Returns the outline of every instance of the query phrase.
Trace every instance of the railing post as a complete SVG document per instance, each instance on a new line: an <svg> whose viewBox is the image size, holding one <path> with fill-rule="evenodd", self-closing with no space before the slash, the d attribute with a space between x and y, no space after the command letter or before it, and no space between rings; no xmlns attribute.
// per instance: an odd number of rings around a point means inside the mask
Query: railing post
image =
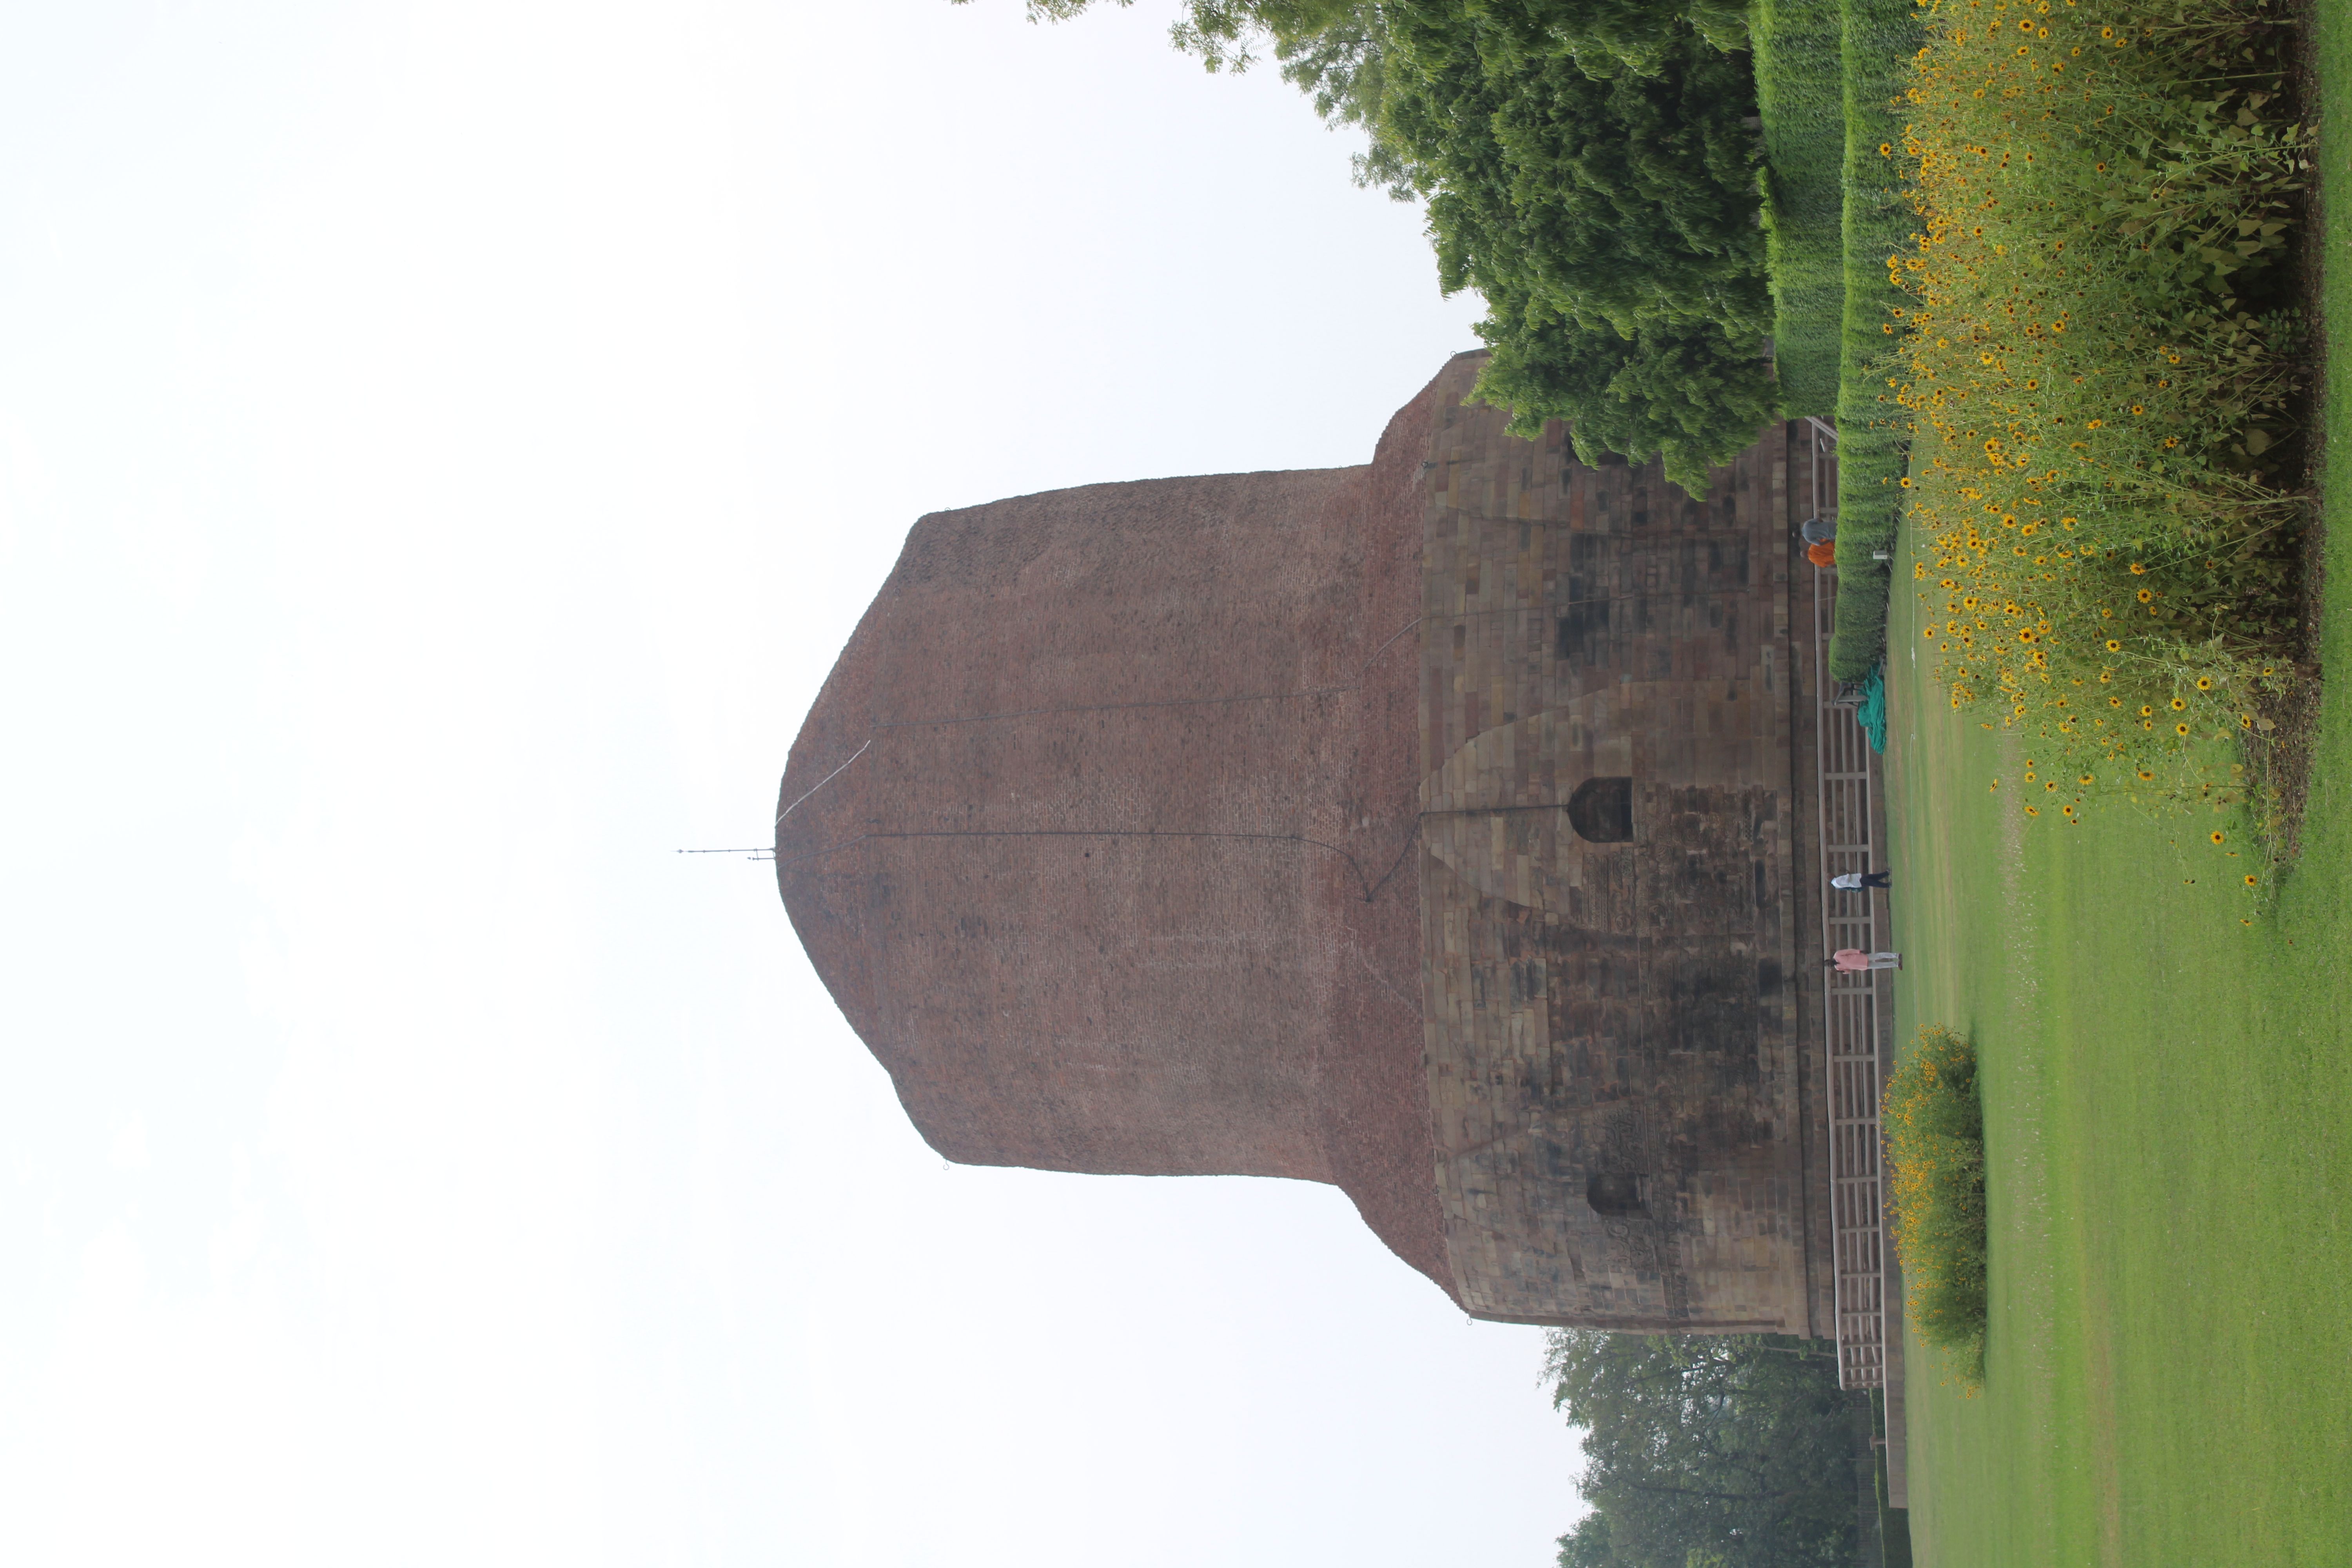
<svg viewBox="0 0 2352 1568"><path fill-rule="evenodd" d="M1829 1121L1832 1279L1841 1386L1850 1388L1881 1386L1886 1368L1884 1205L1878 1093L1880 1080L1875 975L1825 973L1822 1010ZM1827 702L1826 646L1833 625L1835 572L1819 569L1814 575L1814 647L1822 931L1824 954L1843 947L1876 951L1874 908L1868 889L1853 895L1827 889L1830 876L1870 868L1874 848L1868 744L1852 710Z"/></svg>

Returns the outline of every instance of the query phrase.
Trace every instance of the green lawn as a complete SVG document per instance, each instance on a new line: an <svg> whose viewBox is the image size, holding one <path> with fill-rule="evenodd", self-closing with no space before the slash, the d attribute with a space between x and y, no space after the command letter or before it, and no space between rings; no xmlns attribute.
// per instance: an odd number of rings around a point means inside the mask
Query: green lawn
<svg viewBox="0 0 2352 1568"><path fill-rule="evenodd" d="M1910 1521L1922 1565L2352 1563L2352 690L2339 680L2325 701L2302 861L2263 900L2247 894L2240 876L2260 868L2235 817L2149 819L2108 807L2077 828L2017 816L2024 756L2015 743L1946 710L1906 643L1918 641L1907 552L1899 552L1890 620L1890 788L1898 943L1906 952L1897 1031L1941 1021L1974 1034L1986 1100L1993 1292L1985 1390L1973 1399L1939 1381L1935 1352L1909 1346ZM2352 669L2352 392L2331 397L2331 605L2322 651L2328 668ZM2352 126L2352 14L2345 0L2322 0L2323 68L2333 123ZM2330 226L2330 317L2352 321L2352 195ZM2323 162L2329 189L2352 192L2345 145L2329 144ZM2339 388L2352 356L2330 366Z"/></svg>

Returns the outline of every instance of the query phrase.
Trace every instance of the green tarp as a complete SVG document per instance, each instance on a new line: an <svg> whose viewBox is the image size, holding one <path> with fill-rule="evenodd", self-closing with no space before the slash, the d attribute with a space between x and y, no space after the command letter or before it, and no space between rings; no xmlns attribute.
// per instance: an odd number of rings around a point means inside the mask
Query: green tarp
<svg viewBox="0 0 2352 1568"><path fill-rule="evenodd" d="M1886 721L1884 667L1882 663L1872 668L1862 687L1863 697L1855 710L1856 722L1864 729L1874 751L1883 754L1886 745Z"/></svg>

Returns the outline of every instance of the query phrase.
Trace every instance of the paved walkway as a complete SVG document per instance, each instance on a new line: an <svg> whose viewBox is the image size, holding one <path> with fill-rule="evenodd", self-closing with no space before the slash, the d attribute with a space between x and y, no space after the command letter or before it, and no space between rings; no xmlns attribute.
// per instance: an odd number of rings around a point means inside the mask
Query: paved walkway
<svg viewBox="0 0 2352 1568"><path fill-rule="evenodd" d="M1884 1238L1879 1123L1881 1019L1891 998L1885 974L1827 973L1824 1019L1827 1049L1837 1325L1842 1381L1850 1387L1880 1385L1885 1360ZM1827 879L1839 874L1871 869L1877 843L1873 752L1853 709L1824 701L1817 731L1823 952L1878 950L1883 924L1875 906L1883 892L1832 890ZM1835 595L1835 572L1820 571L1814 584L1818 689L1827 693L1826 648Z"/></svg>
<svg viewBox="0 0 2352 1568"><path fill-rule="evenodd" d="M1836 1332L1842 1385L1885 1390L1891 1502L1903 1507L1906 1500L1900 1279L1888 1237L1879 1118L1881 1089L1892 1067L1892 973L1837 973L1825 971L1823 1006L1829 1114ZM1829 889L1831 876L1885 868L1881 770L1853 708L1831 701L1827 658L1837 585L1835 570L1816 570L1813 585L1814 690L1823 695L1816 730L1820 813L1819 834L1822 951L1878 951L1889 934L1881 892ZM1834 435L1817 436L1813 493L1833 494Z"/></svg>

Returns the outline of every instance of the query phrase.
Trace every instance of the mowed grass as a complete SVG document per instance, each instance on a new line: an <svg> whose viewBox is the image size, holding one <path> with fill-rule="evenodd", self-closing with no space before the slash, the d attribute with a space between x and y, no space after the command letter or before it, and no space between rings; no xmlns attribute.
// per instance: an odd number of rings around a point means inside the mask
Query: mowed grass
<svg viewBox="0 0 2352 1568"><path fill-rule="evenodd" d="M1895 792L1896 937L1906 954L1897 1036L1946 1021L1975 1039L1986 1112L1990 1306L1984 1393L1966 1398L1928 1348L1909 1342L1910 1522L1925 1564L2337 1564L2352 1561L2352 1330L2343 1282L2352 1270L2352 1043L2346 834L2327 832L2269 912L2246 928L2235 867L2192 829L2105 812L2084 826L2016 828L1984 784L2016 774L2000 742L1917 703L1930 694L1905 657L1895 701L1924 721L1902 728Z"/></svg>
<svg viewBox="0 0 2352 1568"><path fill-rule="evenodd" d="M1909 651L1917 607L1903 594L1893 606L1891 790L1897 941L1908 958L1898 997L1898 1038L1932 1021L1969 1031L1978 1046L1986 1111L1991 1311L1983 1394L1940 1384L1935 1352L1909 1343L1910 1519L1921 1564L2339 1564L2352 1562L2352 682L2339 675L2324 695L2302 858L2276 888L2249 895L2240 879L2256 862L2234 816L2152 818L2108 807L2077 826L2017 816L2022 744L1947 710ZM2326 668L2352 671L2352 328L2330 363ZM2336 202L2328 223L2330 320L2352 324L2352 132L2323 144L2323 175ZM2318 14L2327 123L2352 128L2352 17L2344 0L2324 0Z"/></svg>

